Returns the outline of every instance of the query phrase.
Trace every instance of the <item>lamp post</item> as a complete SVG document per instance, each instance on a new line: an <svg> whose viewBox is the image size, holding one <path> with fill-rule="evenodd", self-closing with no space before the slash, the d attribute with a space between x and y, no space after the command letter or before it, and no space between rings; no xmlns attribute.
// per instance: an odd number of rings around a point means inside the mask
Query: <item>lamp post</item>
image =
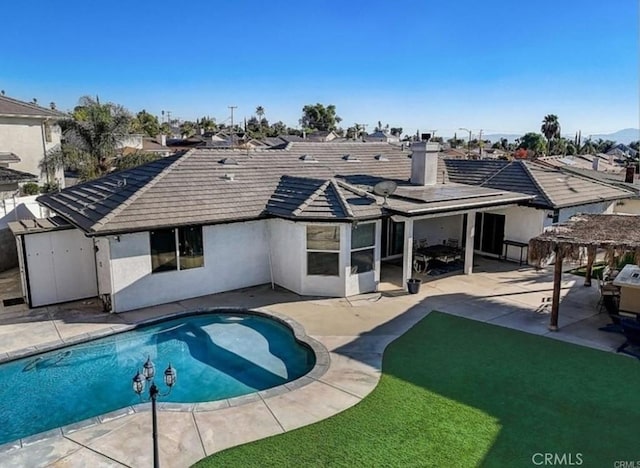
<svg viewBox="0 0 640 468"><path fill-rule="evenodd" d="M157 433L157 418L156 401L158 396L165 396L169 394L176 381L176 370L169 365L164 374L164 381L169 390L166 394L161 394L153 379L155 375L155 367L149 356L143 366L142 375L139 370L133 378L133 389L141 398L147 381L151 382L149 389L149 399L152 405L152 426L153 452L154 468L159 468L159 459Z"/></svg>
<svg viewBox="0 0 640 468"><path fill-rule="evenodd" d="M472 133L472 131L466 128L461 127L459 130L467 131L468 133L468 138L467 155L468 160L470 157L470 144Z"/></svg>

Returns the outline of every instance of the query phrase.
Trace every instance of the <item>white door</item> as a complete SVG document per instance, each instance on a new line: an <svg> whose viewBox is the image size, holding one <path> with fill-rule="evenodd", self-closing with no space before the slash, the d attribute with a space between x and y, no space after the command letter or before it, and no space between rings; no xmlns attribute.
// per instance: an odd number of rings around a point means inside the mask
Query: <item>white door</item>
<svg viewBox="0 0 640 468"><path fill-rule="evenodd" d="M67 230L32 234L24 236L28 280L31 301L30 306L34 307L97 296L97 285L93 241L85 236L77 229Z"/></svg>

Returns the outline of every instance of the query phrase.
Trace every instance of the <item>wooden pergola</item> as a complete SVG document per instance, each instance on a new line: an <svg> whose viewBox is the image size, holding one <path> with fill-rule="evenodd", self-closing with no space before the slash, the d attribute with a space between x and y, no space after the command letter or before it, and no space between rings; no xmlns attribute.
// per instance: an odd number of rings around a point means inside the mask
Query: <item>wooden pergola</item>
<svg viewBox="0 0 640 468"><path fill-rule="evenodd" d="M586 257L585 286L591 286L591 271L598 249L605 250L605 259L612 267L616 259L630 254L634 256L634 262L640 266L640 215L586 214L580 214L574 216L567 221L553 226L543 233L531 239L529 243L529 264L540 266L546 260L554 258L554 284L551 314L549 329L556 332L558 328L558 316L563 260L568 259L583 262Z"/></svg>

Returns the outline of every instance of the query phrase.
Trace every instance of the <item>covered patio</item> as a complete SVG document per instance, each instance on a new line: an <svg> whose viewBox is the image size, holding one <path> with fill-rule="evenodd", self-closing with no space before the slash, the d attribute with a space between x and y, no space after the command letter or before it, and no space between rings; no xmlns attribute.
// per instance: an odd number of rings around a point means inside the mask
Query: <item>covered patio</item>
<svg viewBox="0 0 640 468"><path fill-rule="evenodd" d="M592 270L598 251L604 251L606 261L612 268L616 261L628 255L632 255L636 265L640 265L640 216L634 215L590 214L580 214L573 217L566 222L555 225L540 235L530 240L529 247L529 263L539 266L552 259L554 263L553 290L549 330L558 331L558 324L563 265L564 260L586 263L584 286L591 286Z"/></svg>

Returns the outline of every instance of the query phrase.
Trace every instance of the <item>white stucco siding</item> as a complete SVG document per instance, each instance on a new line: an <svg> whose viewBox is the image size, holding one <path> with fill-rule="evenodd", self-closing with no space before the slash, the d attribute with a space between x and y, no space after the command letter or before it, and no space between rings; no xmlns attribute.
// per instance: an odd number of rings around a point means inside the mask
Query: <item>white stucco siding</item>
<svg viewBox="0 0 640 468"><path fill-rule="evenodd" d="M112 291L112 283L110 263L110 243L108 238L104 237L99 237L94 239L96 268L98 287L98 295L111 295Z"/></svg>
<svg viewBox="0 0 640 468"><path fill-rule="evenodd" d="M268 221L267 236L269 241L271 257L271 265L273 273L273 279L276 284L298 294L303 294L302 279L305 273L303 270L303 257L306 257L306 230L305 225L281 219L272 219Z"/></svg>
<svg viewBox="0 0 640 468"><path fill-rule="evenodd" d="M426 240L429 245L441 244L450 239L456 239L461 243L462 235L463 215L454 215L418 220L414 221L414 241Z"/></svg>
<svg viewBox="0 0 640 468"><path fill-rule="evenodd" d="M613 213L616 202L614 201L605 201L607 202L602 202L569 207L560 209L559 214L558 222L563 222L568 220L572 216L579 213L592 214L596 214Z"/></svg>
<svg viewBox="0 0 640 468"><path fill-rule="evenodd" d="M27 172L40 177L40 183L46 182L46 178L40 169L39 164L46 152L60 144L61 136L60 127L52 121L49 123L51 132L51 141L47 141L44 137L43 119L8 117L0 117L0 151L14 153L22 160L17 163L11 163L9 168ZM62 170L57 170L56 177L64 185L64 179Z"/></svg>
<svg viewBox="0 0 640 468"><path fill-rule="evenodd" d="M199 268L151 273L150 241L148 232L123 235L110 240L111 263L113 284L113 301L114 311L119 312L266 283L270 281L266 231L266 221L251 222L203 227L204 266Z"/></svg>
<svg viewBox="0 0 640 468"><path fill-rule="evenodd" d="M528 243L530 239L542 233L547 215L546 210L523 206L513 206L499 210L487 210L488 213L500 214L505 216L504 239L519 242ZM508 260L520 261L521 250L519 246L507 246L506 256ZM526 259L527 251L525 247L522 253L523 259Z"/></svg>

